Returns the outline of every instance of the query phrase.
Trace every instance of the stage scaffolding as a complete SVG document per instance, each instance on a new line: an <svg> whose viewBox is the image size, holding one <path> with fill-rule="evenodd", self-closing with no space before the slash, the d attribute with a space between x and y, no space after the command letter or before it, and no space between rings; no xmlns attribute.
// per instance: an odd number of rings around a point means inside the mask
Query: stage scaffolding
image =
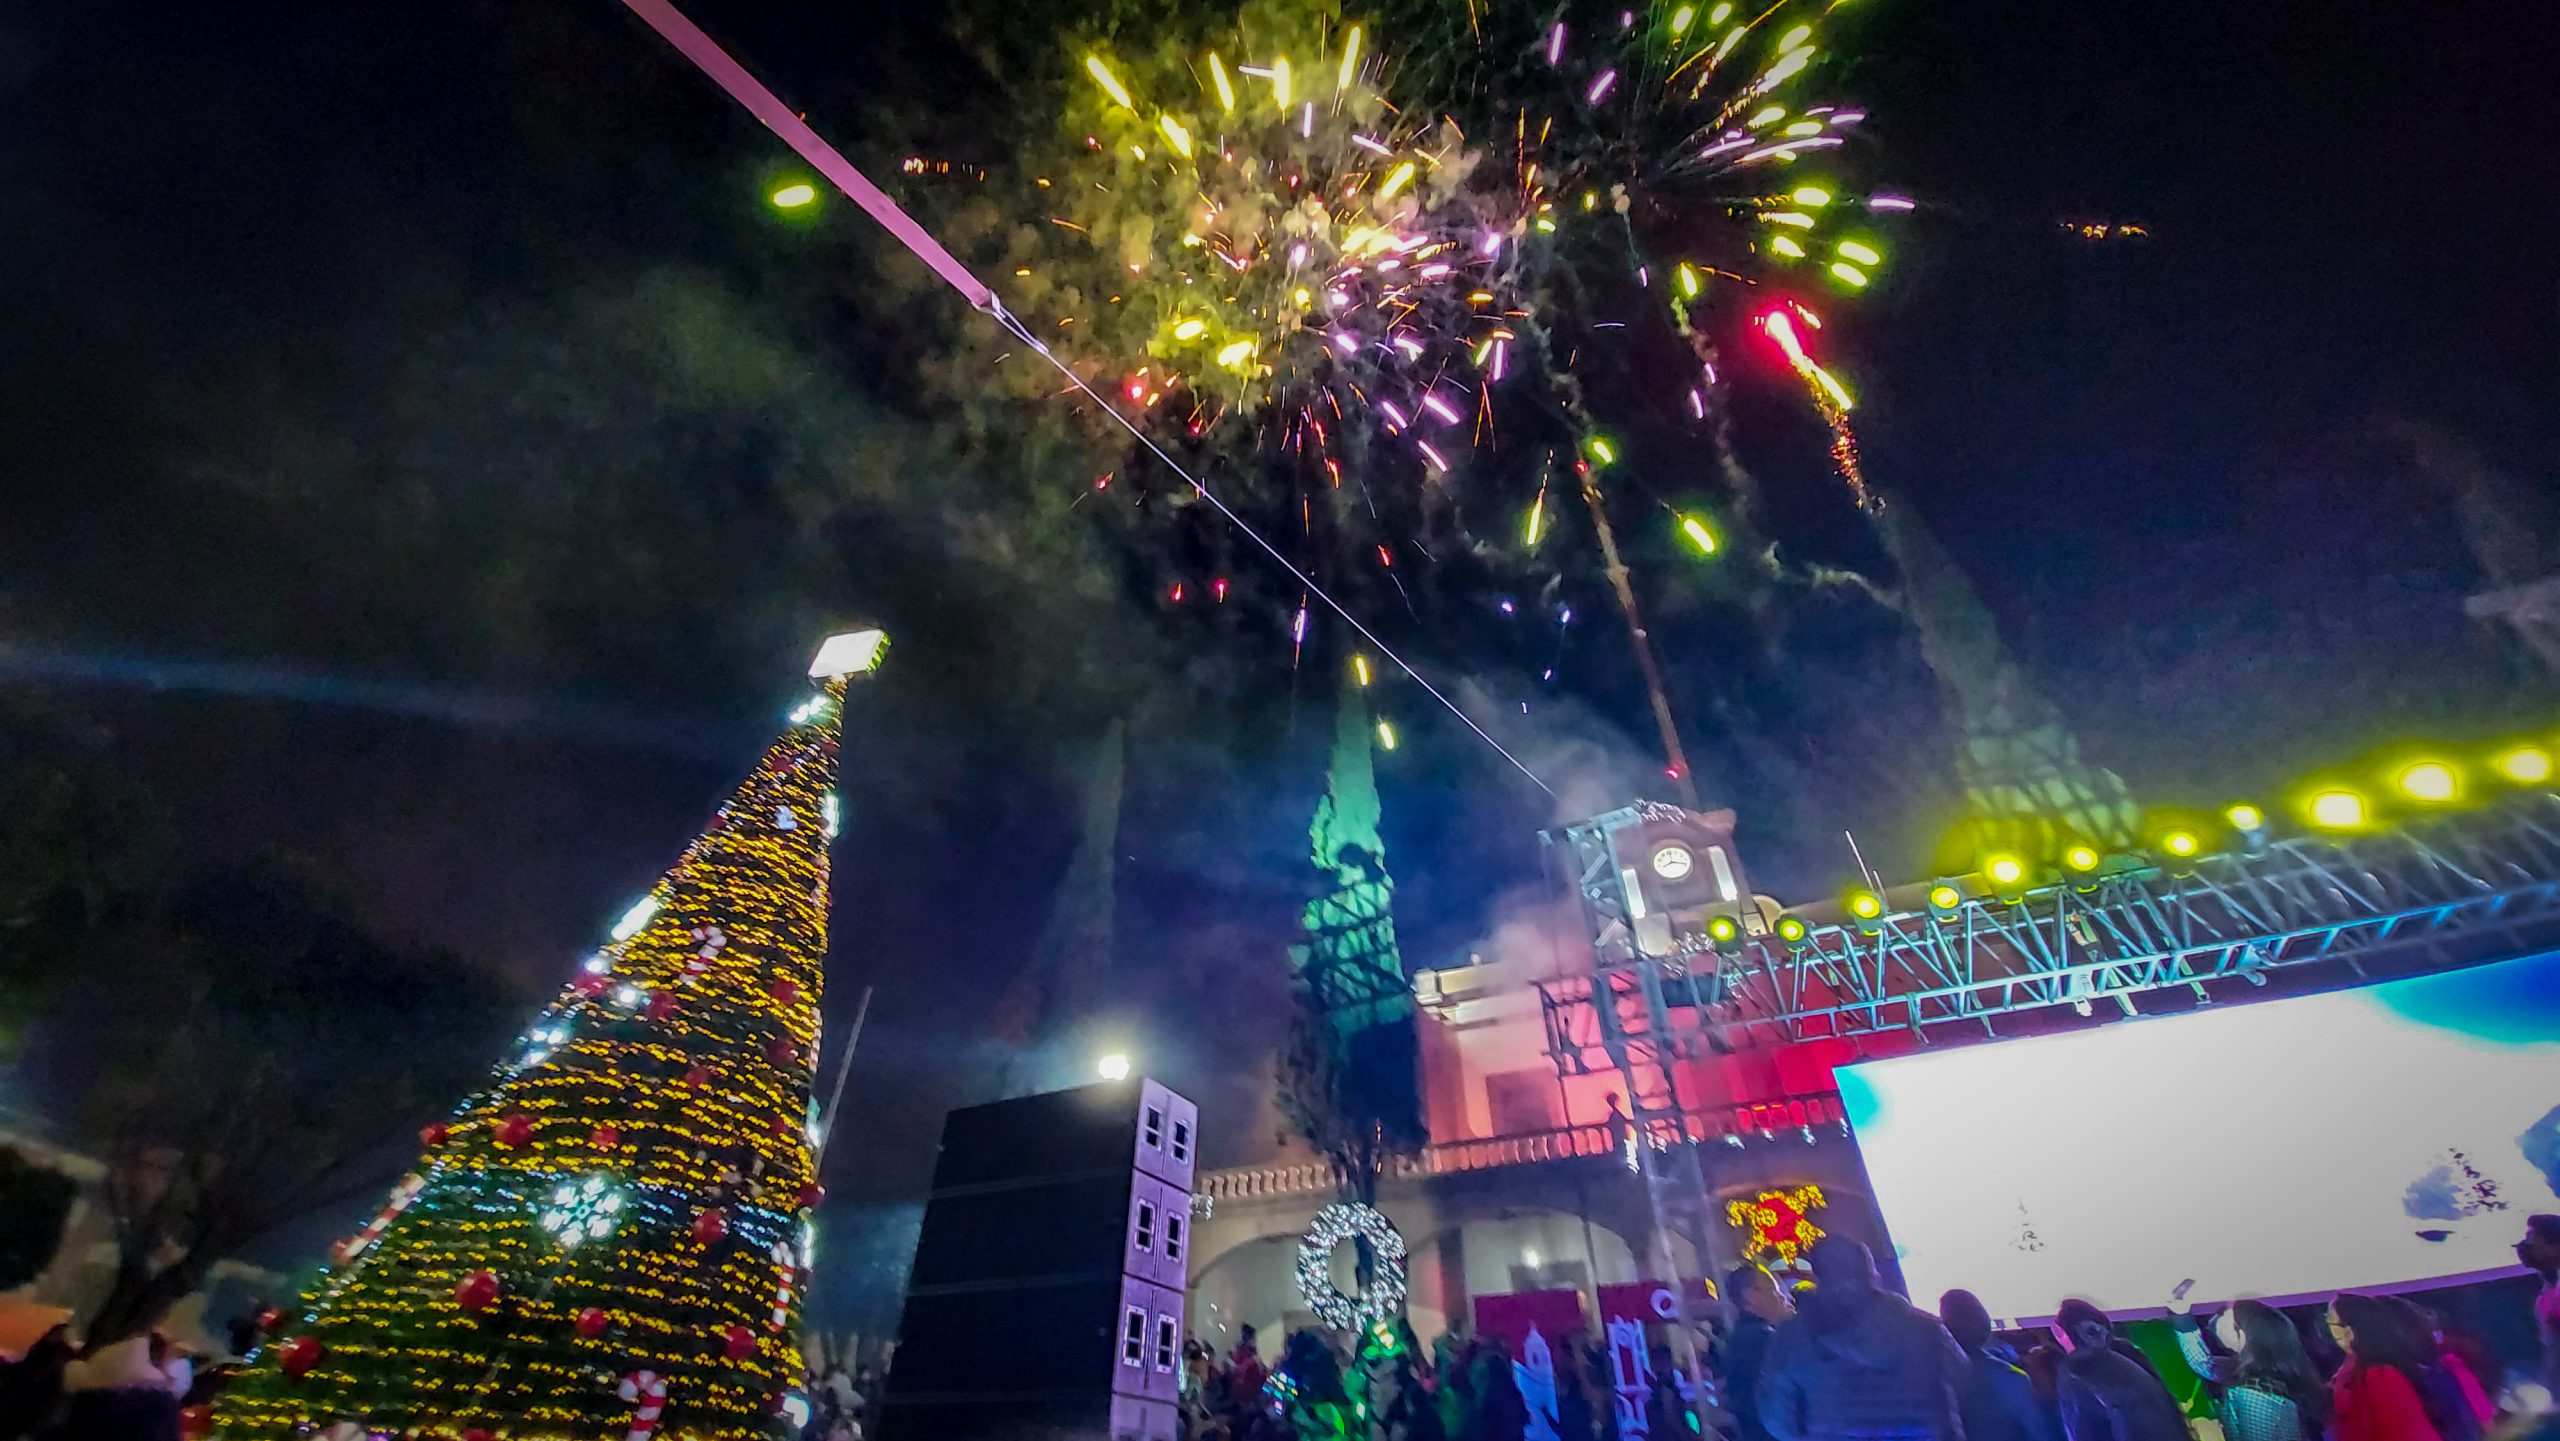
<svg viewBox="0 0 2560 1441"><path fill-rule="evenodd" d="M2150 856L2114 856L2093 876L2031 884L2009 898L1989 894L1979 876L1956 881L1966 898L1949 913L1929 909L1924 884L1894 890L1886 913L1869 922L1821 922L1793 947L1767 932L1766 915L1746 915L1746 936L1722 952L1702 933L1677 935L1665 953L1639 955L1626 939L1621 865L1597 865L1613 816L1552 834L1567 857L1597 943L1591 972L1540 983L1549 1050L1567 1074L1612 1071L1667 1087L1667 1060L1901 1029L1927 1040L1998 1036L1998 1019L2067 1005L2085 1016L2102 1004L2136 1015L2142 997L2184 991L2186 1005L2240 998L2275 972L2329 968L2336 977L2303 976L2311 986L2468 965L2560 946L2560 795L2536 794L2354 835L2272 839L2169 866ZM1616 1000L1595 1006L1595 986Z"/></svg>

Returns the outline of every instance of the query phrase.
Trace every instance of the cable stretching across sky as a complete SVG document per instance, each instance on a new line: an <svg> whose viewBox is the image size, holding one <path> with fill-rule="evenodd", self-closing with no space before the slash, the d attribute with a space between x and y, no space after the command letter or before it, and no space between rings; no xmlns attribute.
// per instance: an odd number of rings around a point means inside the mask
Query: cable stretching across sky
<svg viewBox="0 0 2560 1441"><path fill-rule="evenodd" d="M1399 668L1411 675L1440 703L1541 790L1553 795L1552 788L1259 532L1192 473L1168 455L1108 398L1098 395L1008 313L994 293L812 129L667 0L623 0L626 5L767 126L966 299L1048 360L1077 388L1180 475L1198 494Z"/></svg>

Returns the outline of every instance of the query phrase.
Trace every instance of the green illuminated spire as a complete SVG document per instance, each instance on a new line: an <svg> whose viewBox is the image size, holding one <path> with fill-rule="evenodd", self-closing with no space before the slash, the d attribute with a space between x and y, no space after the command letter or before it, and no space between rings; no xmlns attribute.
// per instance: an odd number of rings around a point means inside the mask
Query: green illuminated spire
<svg viewBox="0 0 2560 1441"><path fill-rule="evenodd" d="M2051 704L2040 695L2002 643L1992 617L1961 571L1908 503L1897 498L1873 513L1878 533L1904 579L1903 607L1918 633L1924 656L1946 693L1961 735L1957 769L1973 824L1972 846L2054 854L2074 840L2119 846L2136 843L2141 811L2119 775L2083 760L2077 739Z"/></svg>
<svg viewBox="0 0 2560 1441"><path fill-rule="evenodd" d="M1304 944L1291 950L1294 966L1339 1035L1346 1037L1364 1027L1410 1013L1411 997L1395 937L1391 909L1393 883L1385 864L1381 805L1374 779L1371 721L1359 687L1345 685L1340 698L1327 793L1317 808L1310 830L1311 856L1320 889L1301 915Z"/></svg>
<svg viewBox="0 0 2560 1441"><path fill-rule="evenodd" d="M1309 830L1317 892L1302 914L1302 944L1292 948L1297 1014L1290 1041L1279 1057L1279 1106L1293 1129L1331 1162L1345 1198L1374 1203L1377 1180L1390 1156L1414 1150L1423 1141L1414 1008L1392 925L1392 880L1385 867L1380 804L1372 767L1370 718L1359 687L1346 684L1341 694L1327 790Z"/></svg>

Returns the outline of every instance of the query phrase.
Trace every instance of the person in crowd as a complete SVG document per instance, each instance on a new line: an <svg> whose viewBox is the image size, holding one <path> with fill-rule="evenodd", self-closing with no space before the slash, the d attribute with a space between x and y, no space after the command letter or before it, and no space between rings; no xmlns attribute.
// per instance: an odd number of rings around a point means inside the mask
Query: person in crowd
<svg viewBox="0 0 2560 1441"><path fill-rule="evenodd" d="M2031 1346L2019 1359L2020 1368L2028 1377L2039 1405L2059 1419L2059 1387L2062 1352L2053 1345L2040 1343Z"/></svg>
<svg viewBox="0 0 2560 1441"><path fill-rule="evenodd" d="M2052 1328L2065 1353L2058 1366L2057 1397L2064 1432L2070 1441L2192 1441L2183 1413L2154 1370L2132 1358L2108 1317L2092 1303L2075 1297L2060 1304Z"/></svg>
<svg viewBox="0 0 2560 1441"><path fill-rule="evenodd" d="M1455 1328L1443 1333L1434 1346L1435 1370L1438 1378L1440 1415L1446 1435L1464 1441L1471 1441L1475 1434L1476 1393L1467 1341Z"/></svg>
<svg viewBox="0 0 2560 1441"><path fill-rule="evenodd" d="M2541 1349L2539 1380L2554 1398L2560 1398L2560 1214L2535 1214L2527 1218L2525 1233L2514 1249L2520 1262L2539 1277L2543 1283L2536 1298L2534 1312Z"/></svg>
<svg viewBox="0 0 2560 1441"><path fill-rule="evenodd" d="M2058 1413L2040 1401L2027 1374L1996 1351L1992 1320L1984 1304L1972 1292L1960 1289L1947 1291L1940 1299L1939 1317L1965 1357L1968 1372L1959 1395L1959 1410L1967 1441L2062 1441Z"/></svg>
<svg viewBox="0 0 2560 1441"><path fill-rule="evenodd" d="M1854 1239L1835 1235L1816 1243L1808 1253L1817 1286L1777 1331L1764 1364L1758 1400L1763 1426L1776 1441L1958 1441L1963 1435L1958 1403L1968 1372L1965 1356L1940 1322L1881 1286L1869 1248Z"/></svg>
<svg viewBox="0 0 2560 1441"><path fill-rule="evenodd" d="M2327 1422L2328 1392L2293 1323L2282 1312L2257 1300L2235 1301L2229 1313L2238 1349L2225 1355L2208 1348L2201 1325L2182 1308L2171 1312L2183 1358L2211 1389L2218 1421L2227 1441L2321 1441Z"/></svg>
<svg viewBox="0 0 2560 1441"><path fill-rule="evenodd" d="M1778 1326L1794 1316L1794 1306L1770 1272L1760 1265L1745 1263L1727 1273L1725 1294L1736 1309L1737 1319L1721 1350L1720 1376L1724 1405L1734 1419L1738 1441L1769 1441L1769 1432L1761 1420L1759 1392L1770 1344Z"/></svg>
<svg viewBox="0 0 2560 1441"><path fill-rule="evenodd" d="M1683 1367L1667 1343L1655 1343L1649 1349L1647 1359L1651 1382L1646 1402L1647 1435L1677 1437L1689 1432L1689 1418L1682 1393Z"/></svg>
<svg viewBox="0 0 2560 1441"><path fill-rule="evenodd" d="M2354 1293L2340 1293L2328 1310L2328 1328L2349 1359L2331 1381L2334 1441L2441 1441L2441 1434L2429 1416L2423 1400L2426 1357L2387 1308L2372 1298Z"/></svg>
<svg viewBox="0 0 2560 1441"><path fill-rule="evenodd" d="M1519 1389L1508 1347L1499 1338L1485 1337L1475 1343L1474 1377L1477 1393L1476 1424L1466 1441L1525 1441L1530 1419L1528 1404Z"/></svg>
<svg viewBox="0 0 2560 1441"><path fill-rule="evenodd" d="M1596 1408L1606 1407L1606 1400L1594 1401L1594 1389L1585 1367L1585 1334L1578 1334L1557 1343L1553 1348L1556 1395L1556 1431L1560 1441L1594 1441Z"/></svg>
<svg viewBox="0 0 2560 1441"><path fill-rule="evenodd" d="M0 1369L0 1441L30 1436L52 1424L61 1408L66 1368L76 1353L66 1325L55 1325L34 1341L20 1359Z"/></svg>
<svg viewBox="0 0 2560 1441"><path fill-rule="evenodd" d="M2446 1346L2440 1322L2431 1312L2398 1295L2374 1297L2400 1330L2403 1348L2424 1359L2419 1378L2422 1403L2445 1441L2479 1441L2495 1417L2495 1411L2471 1366Z"/></svg>
<svg viewBox="0 0 2560 1441"><path fill-rule="evenodd" d="M64 1372L65 1409L60 1441L177 1441L181 1434L180 1399L185 1386L173 1383L165 1338L145 1334L112 1343L68 1364Z"/></svg>
<svg viewBox="0 0 2560 1441"><path fill-rule="evenodd" d="M1255 1326L1247 1324L1240 1327L1238 1340L1227 1361L1228 1398L1230 1409L1257 1415L1262 1405L1262 1391L1269 1374L1258 1352L1258 1338Z"/></svg>

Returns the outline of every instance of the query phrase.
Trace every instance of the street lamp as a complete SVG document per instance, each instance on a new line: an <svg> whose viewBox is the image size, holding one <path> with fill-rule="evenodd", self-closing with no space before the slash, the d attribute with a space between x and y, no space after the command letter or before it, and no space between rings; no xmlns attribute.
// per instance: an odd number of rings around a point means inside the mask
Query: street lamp
<svg viewBox="0 0 2560 1441"><path fill-rule="evenodd" d="M1126 1079L1131 1072L1131 1059L1126 1053L1112 1052L1102 1056L1097 1063L1097 1070L1102 1079L1114 1082Z"/></svg>

